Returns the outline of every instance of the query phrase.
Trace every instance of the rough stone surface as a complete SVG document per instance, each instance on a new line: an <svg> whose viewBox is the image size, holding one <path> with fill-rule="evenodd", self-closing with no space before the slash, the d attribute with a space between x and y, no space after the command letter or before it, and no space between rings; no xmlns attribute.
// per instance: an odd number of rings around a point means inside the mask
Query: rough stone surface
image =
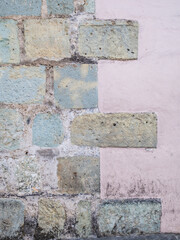
<svg viewBox="0 0 180 240"><path fill-rule="evenodd" d="M57 19L53 18L55 19L32 19L26 20L24 24L25 32L25 45L26 55L28 59L33 60L37 59L42 58L50 60L59 60L63 58L67 58L71 56L70 51L69 27L69 20L61 19Z"/></svg>
<svg viewBox="0 0 180 240"><path fill-rule="evenodd" d="M21 195L26 194L31 194L36 193L39 191L40 187L40 178L42 174L41 175L40 168L38 163L38 159L34 157L29 157L27 156L20 159L18 159L18 161L16 165L16 170L15 172L17 184L17 189L18 193L21 193Z"/></svg>
<svg viewBox="0 0 180 240"><path fill-rule="evenodd" d="M95 0L84 0L84 10L86 13L90 13L94 14L95 12Z"/></svg>
<svg viewBox="0 0 180 240"><path fill-rule="evenodd" d="M70 64L72 65L67 65L60 67L55 67L54 72L54 93L56 104L62 108L96 108L98 104L98 100L97 79L97 64Z"/></svg>
<svg viewBox="0 0 180 240"><path fill-rule="evenodd" d="M155 114L147 113L139 113L135 114L127 113L120 113L116 114L92 114L80 116L75 119L72 124L71 129L71 139L73 144L80 145L94 146L105 147L125 147L148 148L152 148L156 147L157 141L157 119Z"/></svg>
<svg viewBox="0 0 180 240"><path fill-rule="evenodd" d="M80 24L79 30L78 49L79 55L90 58L106 59L129 60L133 59L137 59L138 55L138 26L137 22L124 20L120 21L111 20L105 21L107 20L92 20Z"/></svg>
<svg viewBox="0 0 180 240"><path fill-rule="evenodd" d="M90 193L88 194L99 192L100 188L100 173L99 158L82 156L75 156L77 157L59 158L58 161L58 169L57 173L59 181L58 183L59 187L59 191L63 194L73 194L86 193Z"/></svg>
<svg viewBox="0 0 180 240"><path fill-rule="evenodd" d="M24 206L22 202L18 200L12 199L0 199L0 239L21 239L23 230L22 228L24 224Z"/></svg>
<svg viewBox="0 0 180 240"><path fill-rule="evenodd" d="M95 13L95 0L79 0L75 2L75 11L76 13L80 12L84 13L93 14Z"/></svg>
<svg viewBox="0 0 180 240"><path fill-rule="evenodd" d="M21 115L15 110L11 109L0 109L0 150L15 150L19 148L20 148L20 142L22 139L24 125L22 119Z"/></svg>
<svg viewBox="0 0 180 240"><path fill-rule="evenodd" d="M42 147L56 147L62 143L63 139L63 128L62 123L60 119L59 115L55 114L42 113L38 114L37 114L34 120L32 129L33 135L33 145L36 145Z"/></svg>
<svg viewBox="0 0 180 240"><path fill-rule="evenodd" d="M28 67L24 66L18 67L20 66L16 67L0 67L0 102L9 103L29 104L32 103L36 104L37 103L42 103L45 95L46 81L45 67L41 66L42 67Z"/></svg>
<svg viewBox="0 0 180 240"><path fill-rule="evenodd" d="M128 201L107 202L103 203L99 208L97 216L97 222L99 229L99 234L102 236L123 235L132 234L155 233L160 233L161 209L161 203L157 200L126 200Z"/></svg>
<svg viewBox="0 0 180 240"><path fill-rule="evenodd" d="M62 0L56 1L58 0L47 0L48 14L59 15L68 15L73 14L74 10L74 0Z"/></svg>
<svg viewBox="0 0 180 240"><path fill-rule="evenodd" d="M38 212L38 227L36 235L36 239L41 239L37 237L44 236L45 238L41 238L44 239L59 238L61 235L64 228L64 226L66 219L66 213L64 208L61 203L57 200L47 199L42 199L39 201ZM50 238L46 238L47 235Z"/></svg>
<svg viewBox="0 0 180 240"><path fill-rule="evenodd" d="M87 238L91 234L92 230L92 224L91 207L91 203L87 201L80 201L78 204L77 211L76 222L77 220L76 229L77 233L79 237Z"/></svg>
<svg viewBox="0 0 180 240"><path fill-rule="evenodd" d="M129 236L113 237L109 237L99 238L97 239L108 240L178 240L180 239L180 235L176 234L153 234L149 235L139 235L137 236L133 235ZM89 238L90 240L94 240L94 238Z"/></svg>
<svg viewBox="0 0 180 240"><path fill-rule="evenodd" d="M39 0L3 0L1 1L0 10L0 16L8 16L17 15L34 16L40 16L41 14L41 1Z"/></svg>
<svg viewBox="0 0 180 240"><path fill-rule="evenodd" d="M19 45L18 40L18 30L16 21L8 19L0 19L0 63L19 63L20 59Z"/></svg>

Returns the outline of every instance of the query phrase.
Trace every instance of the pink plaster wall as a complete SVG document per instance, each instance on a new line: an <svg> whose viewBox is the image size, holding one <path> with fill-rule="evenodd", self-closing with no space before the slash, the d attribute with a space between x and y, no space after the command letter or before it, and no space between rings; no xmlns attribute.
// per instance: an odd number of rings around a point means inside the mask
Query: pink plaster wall
<svg viewBox="0 0 180 240"><path fill-rule="evenodd" d="M127 19L138 20L140 29L139 36L139 59L136 61L118 62L112 61L101 61L99 64L99 107L101 112L155 112L158 116L158 144L157 149L148 150L144 149L101 149L101 194L102 198L106 198L115 199L136 197L145 198L154 197L162 199L162 232L176 232L180 233L180 0L96 0L97 18L106 19Z"/></svg>

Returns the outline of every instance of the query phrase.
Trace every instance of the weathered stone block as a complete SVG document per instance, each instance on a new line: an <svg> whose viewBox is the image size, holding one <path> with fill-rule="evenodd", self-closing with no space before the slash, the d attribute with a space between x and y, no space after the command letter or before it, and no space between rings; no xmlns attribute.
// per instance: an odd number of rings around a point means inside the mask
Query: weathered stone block
<svg viewBox="0 0 180 240"><path fill-rule="evenodd" d="M84 12L92 14L96 13L95 12L95 0L81 0L77 2L76 3L76 7L75 11L78 12Z"/></svg>
<svg viewBox="0 0 180 240"><path fill-rule="evenodd" d="M78 204L77 209L77 213L76 219L77 223L76 225L76 229L78 236L82 238L86 238L90 235L92 230L91 207L91 203L87 201L80 201Z"/></svg>
<svg viewBox="0 0 180 240"><path fill-rule="evenodd" d="M90 58L107 59L126 60L137 59L138 55L138 26L137 22L133 21L119 20L118 21L112 20L92 20L87 22L82 23L79 28L78 49L80 55L86 57Z"/></svg>
<svg viewBox="0 0 180 240"><path fill-rule="evenodd" d="M16 110L10 109L0 109L0 149L3 150L15 150L19 148L20 146L20 142L22 139L24 125L23 122L22 117Z"/></svg>
<svg viewBox="0 0 180 240"><path fill-rule="evenodd" d="M32 103L36 104L37 103L42 103L45 95L46 81L45 67L41 66L42 67L30 67L22 66L20 67L0 67L0 102L9 103L29 104Z"/></svg>
<svg viewBox="0 0 180 240"><path fill-rule="evenodd" d="M98 104L98 100L97 79L97 64L70 64L72 65L67 65L60 67L55 67L54 72L54 93L56 104L60 106L61 109L68 108L96 108Z"/></svg>
<svg viewBox="0 0 180 240"><path fill-rule="evenodd" d="M75 119L72 124L71 129L71 140L73 144L79 145L105 147L124 147L147 148L152 148L156 147L157 141L157 118L155 114L151 113L138 113L134 114L128 113L119 113L117 114L92 114L80 116Z"/></svg>
<svg viewBox="0 0 180 240"><path fill-rule="evenodd" d="M0 16L9 16L16 15L33 16L40 16L41 14L41 1L39 0L3 0L2 2L1 0L0 12Z"/></svg>
<svg viewBox="0 0 180 240"><path fill-rule="evenodd" d="M59 60L63 58L67 58L71 56L70 51L69 22L69 20L59 19L30 19L25 21L24 25L25 31L25 48L27 57L31 60L33 60L41 58L52 60Z"/></svg>
<svg viewBox="0 0 180 240"><path fill-rule="evenodd" d="M33 145L36 145L42 147L56 147L62 143L63 139L63 126L61 121L59 117L59 115L55 114L54 115L46 113L39 113L41 114L37 114L34 120L32 129L33 133Z"/></svg>
<svg viewBox="0 0 180 240"><path fill-rule="evenodd" d="M20 61L19 45L18 40L18 30L16 21L8 19L4 20L0 19L0 63L19 63Z"/></svg>
<svg viewBox="0 0 180 240"><path fill-rule="evenodd" d="M21 193L21 195L26 194L30 194L37 193L40 189L40 179L42 175L41 171L40 173L40 168L39 163L37 158L33 157L26 156L26 157L21 158L20 157L16 163L16 170L14 169L16 177L16 180L18 193Z"/></svg>
<svg viewBox="0 0 180 240"><path fill-rule="evenodd" d="M88 13L95 13L95 0L84 0L84 11Z"/></svg>
<svg viewBox="0 0 180 240"><path fill-rule="evenodd" d="M92 193L99 192L100 186L100 169L99 158L82 156L79 157L77 156L78 157L60 158L58 160L58 169L57 173L59 181L58 183L59 187L59 191L63 194L67 194Z"/></svg>
<svg viewBox="0 0 180 240"><path fill-rule="evenodd" d="M74 0L58 0L60 1L54 0L47 0L48 14L59 15L68 15L73 14L74 10Z"/></svg>
<svg viewBox="0 0 180 240"><path fill-rule="evenodd" d="M101 236L124 235L131 234L154 233L160 233L161 207L161 203L157 200L126 200L128 201L107 202L101 205L100 205L97 216L97 222L99 229L99 235Z"/></svg>
<svg viewBox="0 0 180 240"><path fill-rule="evenodd" d="M38 214L38 227L36 230L36 239L41 239L40 237L42 237L42 239L47 239L56 238L60 238L61 235L64 228L64 226L66 219L66 213L64 208L61 203L57 200L47 199L42 199L39 201Z"/></svg>
<svg viewBox="0 0 180 240"><path fill-rule="evenodd" d="M6 239L4 240L13 239L22 239L23 230L24 220L24 206L22 202L18 200L12 199L0 199L0 238L1 240Z"/></svg>

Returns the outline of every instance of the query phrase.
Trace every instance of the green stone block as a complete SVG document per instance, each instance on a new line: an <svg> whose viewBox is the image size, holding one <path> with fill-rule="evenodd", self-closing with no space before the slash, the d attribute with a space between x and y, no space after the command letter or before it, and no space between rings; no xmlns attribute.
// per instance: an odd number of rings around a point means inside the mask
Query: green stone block
<svg viewBox="0 0 180 240"><path fill-rule="evenodd" d="M77 109L86 108L96 108L98 105L98 100L97 77L97 64L71 64L60 67L55 67L54 72L54 91L55 101L58 106L62 109L69 109L73 108Z"/></svg>

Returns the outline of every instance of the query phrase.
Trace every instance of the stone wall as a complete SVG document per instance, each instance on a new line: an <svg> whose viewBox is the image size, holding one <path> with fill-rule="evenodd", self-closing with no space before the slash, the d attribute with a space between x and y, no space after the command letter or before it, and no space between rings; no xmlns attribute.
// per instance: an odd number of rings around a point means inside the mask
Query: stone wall
<svg viewBox="0 0 180 240"><path fill-rule="evenodd" d="M105 114L99 113L98 106L98 60L138 60L138 22L130 20L97 20L95 14L95 0L89 0L29 0L3 0L0 6L0 197L0 239L22 239L27 240L104 237L137 234L143 234L160 233L161 221L161 199L151 199L101 200L100 195L100 160L99 147L104 148L110 147L123 148L157 148L157 116L154 112Z"/></svg>

